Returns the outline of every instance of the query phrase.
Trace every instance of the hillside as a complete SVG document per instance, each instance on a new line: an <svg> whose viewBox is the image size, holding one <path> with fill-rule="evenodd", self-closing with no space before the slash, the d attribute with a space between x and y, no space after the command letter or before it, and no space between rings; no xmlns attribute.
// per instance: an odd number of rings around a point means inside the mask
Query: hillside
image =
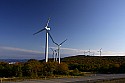
<svg viewBox="0 0 125 83"><path fill-rule="evenodd" d="M21 62L10 64L7 62L1 62L0 60L0 77L25 77L36 78L47 76L66 75L77 76L81 76L85 75L86 72L93 73L111 73L113 74L118 73L125 73L125 57L123 56L93 56L89 56L77 55L79 56L74 56L62 58L60 64L57 63L59 62L53 62L53 58L49 59L49 63L48 61L46 64L44 60L38 61L40 60L31 59L25 62Z"/></svg>
<svg viewBox="0 0 125 83"><path fill-rule="evenodd" d="M62 61L68 63L73 63L71 62L76 63L88 63L101 62L102 63L103 62L107 62L107 61L111 63L124 63L125 61L125 56L88 56L80 55L76 55L78 56L74 56L62 58Z"/></svg>
<svg viewBox="0 0 125 83"><path fill-rule="evenodd" d="M86 71L92 72L107 73L124 73L125 71L125 56L90 56L78 55L76 56L66 57L62 59L62 62L64 62L68 64L69 65L69 69L72 70L74 70L76 68L80 71L84 71L88 72Z"/></svg>

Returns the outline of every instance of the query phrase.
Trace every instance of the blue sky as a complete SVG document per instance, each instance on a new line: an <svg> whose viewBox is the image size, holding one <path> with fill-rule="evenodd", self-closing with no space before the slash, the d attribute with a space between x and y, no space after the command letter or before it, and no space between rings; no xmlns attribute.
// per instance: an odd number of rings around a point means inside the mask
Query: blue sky
<svg viewBox="0 0 125 83"><path fill-rule="evenodd" d="M34 36L32 34L41 29L44 28L46 22L49 16L51 19L49 26L51 27L51 31L50 32L56 42L59 43L66 39L67 38L68 39L62 46L61 54L64 55L71 56L69 55L83 54L83 52L88 50L89 49L94 52L98 55L97 51L101 48L103 49L103 55L125 55L125 22L125 1L123 0L0 0L0 51L0 58L13 58L37 58L42 57L44 56L45 38L45 32L42 32ZM49 45L49 46L54 48L56 47L50 40ZM50 51L50 57L51 55L51 49Z"/></svg>

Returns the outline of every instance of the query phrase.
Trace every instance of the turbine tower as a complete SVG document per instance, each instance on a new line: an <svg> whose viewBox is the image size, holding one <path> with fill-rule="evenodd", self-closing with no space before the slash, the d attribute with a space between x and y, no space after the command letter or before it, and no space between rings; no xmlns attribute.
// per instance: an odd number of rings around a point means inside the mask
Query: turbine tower
<svg viewBox="0 0 125 83"><path fill-rule="evenodd" d="M55 63L55 53L56 51L51 48L50 49L52 50L53 54L52 55Z"/></svg>
<svg viewBox="0 0 125 83"><path fill-rule="evenodd" d="M58 55L57 50L56 48L55 52L56 62L57 62Z"/></svg>
<svg viewBox="0 0 125 83"><path fill-rule="evenodd" d="M84 56L86 52L84 50Z"/></svg>
<svg viewBox="0 0 125 83"><path fill-rule="evenodd" d="M88 51L90 57L91 50L90 52L90 48Z"/></svg>
<svg viewBox="0 0 125 83"><path fill-rule="evenodd" d="M50 20L50 18L49 18L44 28L45 29L42 29L35 33L33 35L37 34L45 30L46 32L46 37L45 50L45 61L48 62L48 39L50 28L48 25Z"/></svg>
<svg viewBox="0 0 125 83"><path fill-rule="evenodd" d="M102 48L98 51L100 53L100 57L102 54Z"/></svg>
<svg viewBox="0 0 125 83"><path fill-rule="evenodd" d="M95 54L95 52L93 52L93 57Z"/></svg>
<svg viewBox="0 0 125 83"><path fill-rule="evenodd" d="M54 42L55 44L56 45L57 45L58 54L59 62L60 65L60 57L61 59L60 54L60 48L61 46L67 39L62 42L63 43L58 44Z"/></svg>

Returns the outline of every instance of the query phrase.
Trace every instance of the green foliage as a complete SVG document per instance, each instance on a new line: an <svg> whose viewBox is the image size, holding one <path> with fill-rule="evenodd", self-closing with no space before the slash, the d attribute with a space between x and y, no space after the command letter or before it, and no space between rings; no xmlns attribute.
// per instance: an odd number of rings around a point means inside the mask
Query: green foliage
<svg viewBox="0 0 125 83"><path fill-rule="evenodd" d="M22 74L22 69L23 65L20 63L18 64L14 64L13 70L14 76L18 77L22 77L23 73Z"/></svg>
<svg viewBox="0 0 125 83"><path fill-rule="evenodd" d="M125 57L123 56L98 56L100 57L96 56L84 56L80 55L78 56L68 57L61 60L64 62L68 64L69 65L69 69L72 70L74 70L76 67L79 71L84 72L90 72L105 73L125 73L124 67L125 68L123 64L125 63Z"/></svg>
<svg viewBox="0 0 125 83"><path fill-rule="evenodd" d="M9 77L14 76L13 69L13 65L9 65L9 64L4 62L0 62L0 77L4 77L2 76L7 77Z"/></svg>
<svg viewBox="0 0 125 83"><path fill-rule="evenodd" d="M80 72L77 68L75 69L69 73L71 74L69 75L78 76L79 76Z"/></svg>
<svg viewBox="0 0 125 83"><path fill-rule="evenodd" d="M55 74L62 75L68 75L68 70L69 72L68 65L65 63L60 63L59 65L58 63L55 71Z"/></svg>
<svg viewBox="0 0 125 83"><path fill-rule="evenodd" d="M42 71L44 76L50 76L54 74L53 72L56 70L57 64L58 63L52 62L48 62L43 64L44 66L43 65L43 70Z"/></svg>
<svg viewBox="0 0 125 83"><path fill-rule="evenodd" d="M33 77L38 77L39 73L41 70L42 66L40 62L36 60L32 59L33 60L30 60L24 64L23 69L23 74L24 76Z"/></svg>
<svg viewBox="0 0 125 83"><path fill-rule="evenodd" d="M58 62L46 62L48 63L37 61L39 60L36 60L32 59L24 63L12 64L7 63L3 62L0 62L0 77L24 77L37 78L42 76L46 76L61 75L67 75L69 70L68 67L68 65L64 63L59 64Z"/></svg>
<svg viewBox="0 0 125 83"><path fill-rule="evenodd" d="M46 63L42 61L34 60L36 59L31 59L28 61L24 63L9 64L9 63L4 62L0 62L0 77L24 77L37 78L45 76L63 75L68 75L79 76L84 75L84 72L88 72L101 73L125 73L125 57L120 57L122 56L116 57L105 57L85 56L75 56L73 57L63 58L61 63L55 62L50 61Z"/></svg>
<svg viewBox="0 0 125 83"><path fill-rule="evenodd" d="M125 73L125 63L121 64L121 65L119 69L120 73Z"/></svg>

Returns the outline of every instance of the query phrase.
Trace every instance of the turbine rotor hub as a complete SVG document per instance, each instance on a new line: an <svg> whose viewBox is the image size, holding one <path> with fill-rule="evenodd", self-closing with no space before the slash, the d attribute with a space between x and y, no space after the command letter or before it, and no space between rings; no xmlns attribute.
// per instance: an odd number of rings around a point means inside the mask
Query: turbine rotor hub
<svg viewBox="0 0 125 83"><path fill-rule="evenodd" d="M45 28L46 30L50 30L50 28L46 26Z"/></svg>

